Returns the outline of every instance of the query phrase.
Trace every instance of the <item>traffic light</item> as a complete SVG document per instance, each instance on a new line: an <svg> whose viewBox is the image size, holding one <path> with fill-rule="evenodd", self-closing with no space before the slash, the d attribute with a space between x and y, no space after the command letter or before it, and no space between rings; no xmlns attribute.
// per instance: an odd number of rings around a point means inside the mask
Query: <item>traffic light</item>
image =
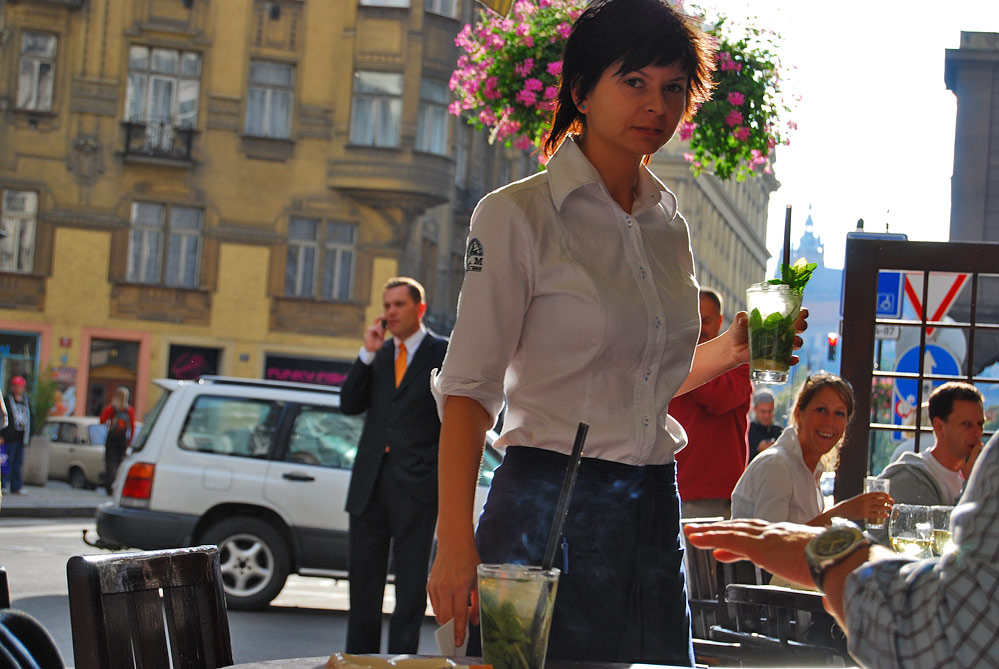
<svg viewBox="0 0 999 669"><path fill-rule="evenodd" d="M838 333L833 332L829 332L827 336L828 344L828 360L833 362L836 358L836 353L839 337Z"/></svg>

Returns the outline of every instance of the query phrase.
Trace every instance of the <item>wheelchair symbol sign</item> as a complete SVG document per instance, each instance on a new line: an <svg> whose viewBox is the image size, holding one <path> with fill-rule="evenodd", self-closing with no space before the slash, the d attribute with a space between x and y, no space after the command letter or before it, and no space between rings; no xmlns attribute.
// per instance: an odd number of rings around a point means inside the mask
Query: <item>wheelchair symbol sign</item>
<svg viewBox="0 0 999 669"><path fill-rule="evenodd" d="M901 318L901 299L903 285L901 272L880 271L878 277L876 312L876 318Z"/></svg>

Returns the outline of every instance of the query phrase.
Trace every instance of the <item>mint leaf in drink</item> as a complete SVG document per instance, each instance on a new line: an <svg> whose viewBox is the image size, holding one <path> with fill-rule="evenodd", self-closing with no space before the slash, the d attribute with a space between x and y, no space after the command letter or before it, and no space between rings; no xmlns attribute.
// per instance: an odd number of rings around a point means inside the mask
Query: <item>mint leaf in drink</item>
<svg viewBox="0 0 999 669"><path fill-rule="evenodd" d="M753 308L752 312L750 313L748 326L750 330L758 330L763 327L763 323L762 316L758 308Z"/></svg>
<svg viewBox="0 0 999 669"><path fill-rule="evenodd" d="M794 264L789 266L787 263L781 264L781 278L768 280L772 284L782 284L787 285L796 292L801 293L810 279L813 272L817 267L817 263L809 263L803 258L799 258Z"/></svg>

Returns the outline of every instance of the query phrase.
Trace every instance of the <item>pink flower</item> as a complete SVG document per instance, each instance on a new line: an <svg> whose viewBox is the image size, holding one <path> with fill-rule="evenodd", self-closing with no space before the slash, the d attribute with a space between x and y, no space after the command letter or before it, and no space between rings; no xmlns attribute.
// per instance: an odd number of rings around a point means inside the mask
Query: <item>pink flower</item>
<svg viewBox="0 0 999 669"><path fill-rule="evenodd" d="M728 96L728 102L733 105L738 106L743 104L745 100L745 97L743 93L736 91L731 91Z"/></svg>
<svg viewBox="0 0 999 669"><path fill-rule="evenodd" d="M450 103L448 107L449 113L457 116L461 114L461 105L459 101L455 100Z"/></svg>
<svg viewBox="0 0 999 669"><path fill-rule="evenodd" d="M562 60L549 62L546 68L547 73L553 76L560 76L562 69Z"/></svg>
<svg viewBox="0 0 999 669"><path fill-rule="evenodd" d="M558 88L554 86L549 86L545 88L544 97L547 100L553 100L557 97L558 93Z"/></svg>
<svg viewBox="0 0 999 669"><path fill-rule="evenodd" d="M692 163L695 159L695 155L692 153L688 152L684 152L682 157L686 160L684 161L690 162Z"/></svg>
<svg viewBox="0 0 999 669"><path fill-rule="evenodd" d="M738 140L743 142L747 141L751 133L750 129L744 126L741 126L733 132L733 136Z"/></svg>
<svg viewBox="0 0 999 669"><path fill-rule="evenodd" d="M522 23L516 26L516 34L520 37L524 37L530 34L531 29L531 25L527 23Z"/></svg>
<svg viewBox="0 0 999 669"><path fill-rule="evenodd" d="M517 133L520 129L520 123L516 121L510 121L505 119L498 122L496 137L501 140L513 135Z"/></svg>
<svg viewBox="0 0 999 669"><path fill-rule="evenodd" d="M736 110L732 110L726 117L726 124L732 127L738 126L742 124L744 119L743 115Z"/></svg>
<svg viewBox="0 0 999 669"><path fill-rule="evenodd" d="M490 127L496 124L497 120L495 115L489 108L483 108L479 113L478 120L485 125Z"/></svg>
<svg viewBox="0 0 999 669"><path fill-rule="evenodd" d="M697 124L688 122L684 122L681 126L680 131L680 139L684 141L688 140L692 137L693 133L697 126Z"/></svg>
<svg viewBox="0 0 999 669"><path fill-rule="evenodd" d="M527 79L524 83L524 90L538 92L544 88L544 84L538 79L533 77Z"/></svg>
<svg viewBox="0 0 999 669"><path fill-rule="evenodd" d="M487 100L494 100L500 98L501 95L497 89L498 79L495 75L486 79L483 85L482 94Z"/></svg>
<svg viewBox="0 0 999 669"><path fill-rule="evenodd" d="M562 22L555 28L563 39L567 39L571 31L571 25L566 22Z"/></svg>
<svg viewBox="0 0 999 669"><path fill-rule="evenodd" d="M533 58L528 58L514 66L514 69L516 73L525 78L530 74L534 66L534 62Z"/></svg>
<svg viewBox="0 0 999 669"><path fill-rule="evenodd" d="M520 103L532 108L537 103L537 96L536 92L524 88L516 94L515 99Z"/></svg>
<svg viewBox="0 0 999 669"><path fill-rule="evenodd" d="M533 147L533 143L528 137L524 135L519 135L514 142L514 147L520 150L527 150Z"/></svg>

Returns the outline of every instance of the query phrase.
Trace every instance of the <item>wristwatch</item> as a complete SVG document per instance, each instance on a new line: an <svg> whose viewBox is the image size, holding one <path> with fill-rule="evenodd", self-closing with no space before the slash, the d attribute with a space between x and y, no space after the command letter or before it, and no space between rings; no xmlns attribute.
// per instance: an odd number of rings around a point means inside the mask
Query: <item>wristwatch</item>
<svg viewBox="0 0 999 669"><path fill-rule="evenodd" d="M829 528L815 537L806 545L805 554L814 581L821 591L826 571L832 566L840 563L859 549L868 546L872 543L857 526L852 523L844 523Z"/></svg>

